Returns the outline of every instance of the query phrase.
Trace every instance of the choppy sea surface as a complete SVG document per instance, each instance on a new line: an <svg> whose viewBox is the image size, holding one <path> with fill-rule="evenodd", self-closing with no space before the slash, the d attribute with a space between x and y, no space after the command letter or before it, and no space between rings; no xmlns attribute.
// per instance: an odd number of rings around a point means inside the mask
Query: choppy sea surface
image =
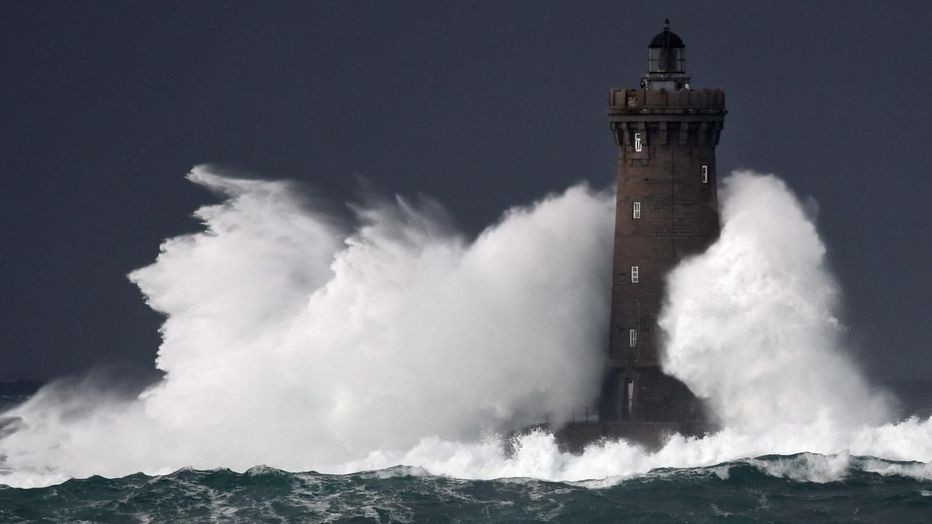
<svg viewBox="0 0 932 524"><path fill-rule="evenodd" d="M203 471L185 469L157 477L139 474L113 479L98 477L71 480L45 488L21 489L0 485L0 523L110 522L115 523L183 522L332 522L336 523L571 522L595 523L634 522L869 522L932 523L932 482L909 472L920 464L891 462L867 457L845 457L840 471L824 477L806 470L821 461L822 456L802 454L789 456L766 456L701 468L661 469L630 479L604 479L567 483L521 478L482 481L433 476L420 469L401 466L378 471L336 476L311 472L291 473L261 466L239 473L224 469ZM925 414L932 403L931 383L903 383L896 388L909 412ZM23 399L14 395L0 398L0 411L7 404Z"/></svg>
<svg viewBox="0 0 932 524"><path fill-rule="evenodd" d="M401 522L435 523L456 522L856 522L929 522L932 517L932 484L895 476L882 476L853 469L844 480L821 483L792 480L764 473L762 465L738 462L709 468L657 471L607 487L582 483L552 483L529 479L470 481L432 476L404 468L337 476L312 473L290 473L259 467L240 474L225 470L203 471L182 470L169 475L152 477L140 474L118 479L92 478L68 481L60 485L41 489L0 488L0 522L367 522L378 523ZM783 462L784 457L765 457L760 462Z"/></svg>

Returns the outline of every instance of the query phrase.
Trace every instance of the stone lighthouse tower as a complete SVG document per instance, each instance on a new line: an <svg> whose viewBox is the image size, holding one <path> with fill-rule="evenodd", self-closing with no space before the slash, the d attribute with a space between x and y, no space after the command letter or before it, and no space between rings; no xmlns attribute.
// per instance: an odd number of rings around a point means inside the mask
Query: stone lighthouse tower
<svg viewBox="0 0 932 524"><path fill-rule="evenodd" d="M686 72L685 46L681 38L671 31L668 23L649 43L648 70L637 89L614 89L610 91L609 121L618 147L617 198L612 294L609 368L598 410L604 433L634 436L656 434L664 430L692 432L702 425L702 407L685 385L660 371L662 344L657 321L665 294L665 277L682 258L701 252L716 239L720 231L716 192L717 177L715 151L726 115L723 90L693 88Z"/></svg>

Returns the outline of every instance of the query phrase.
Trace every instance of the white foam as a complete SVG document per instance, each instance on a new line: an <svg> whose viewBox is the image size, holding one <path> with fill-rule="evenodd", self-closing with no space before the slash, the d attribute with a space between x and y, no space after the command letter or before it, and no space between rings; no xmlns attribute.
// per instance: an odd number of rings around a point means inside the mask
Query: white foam
<svg viewBox="0 0 932 524"><path fill-rule="evenodd" d="M808 453L804 453L796 456L776 459L772 458L768 460L751 459L747 462L762 471L772 476L817 483L824 483L838 481L843 479L849 474L850 457L846 452L834 455L823 455Z"/></svg>
<svg viewBox="0 0 932 524"><path fill-rule="evenodd" d="M796 197L776 177L739 173L724 183L722 238L705 253L682 263L670 277L670 298L660 321L667 335L665 366L711 404L727 428L702 440L677 436L653 453L625 442L601 442L575 456L559 451L551 435L537 431L518 439L510 456L492 433L538 420L562 421L597 396L605 356L614 196L579 186L509 212L472 242L449 228L438 205L401 200L357 209L357 226L348 230L315 209L288 183L231 179L198 167L189 178L222 194L224 202L197 211L206 231L166 240L155 263L131 274L152 307L166 315L157 364L167 377L136 399L121 399L87 386L55 384L6 414L22 418L23 427L0 441L0 483L33 487L96 474L113 477L139 472L163 475L184 466L244 470L260 464L289 471L354 472L408 466L385 474L432 474L478 479L511 477L572 481L599 488L660 468L697 468L769 454L802 456L750 462L769 474L802 481L827 482L845 478L854 455L917 462L916 466L876 462L869 471L926 478L932 457L932 420L894 421L885 396L871 387L845 351L844 329L837 316L839 290L826 266L824 245ZM712 472L727 478L728 466Z"/></svg>

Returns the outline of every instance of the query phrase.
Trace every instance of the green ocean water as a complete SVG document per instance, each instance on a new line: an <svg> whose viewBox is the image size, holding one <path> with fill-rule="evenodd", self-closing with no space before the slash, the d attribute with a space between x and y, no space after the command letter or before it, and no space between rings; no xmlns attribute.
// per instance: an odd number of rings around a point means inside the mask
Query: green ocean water
<svg viewBox="0 0 932 524"><path fill-rule="evenodd" d="M514 523L551 522L610 523L621 522L732 522L873 522L922 523L932 521L932 483L899 476L884 476L854 469L843 480L821 483L792 480L766 474L760 465L788 457L765 457L756 465L739 462L706 468L654 471L646 475L599 488L600 483L558 483L527 479L473 481L431 476L410 468L395 468L377 472L342 475L291 473L260 467L239 474L228 470L198 471L184 470L156 478L140 474L118 479L96 477L68 481L60 485L37 489L0 488L0 522L96 522L119 523L177 522L235 522L434 523L475 522Z"/></svg>

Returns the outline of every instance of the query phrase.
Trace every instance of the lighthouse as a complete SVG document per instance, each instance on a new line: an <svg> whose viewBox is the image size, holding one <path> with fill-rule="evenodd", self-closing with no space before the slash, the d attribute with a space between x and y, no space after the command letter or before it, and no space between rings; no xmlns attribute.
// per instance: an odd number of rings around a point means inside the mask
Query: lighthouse
<svg viewBox="0 0 932 524"><path fill-rule="evenodd" d="M726 114L722 89L694 88L687 73L684 41L670 29L668 20L663 29L648 45L648 67L637 88L609 90L609 122L618 150L617 187L608 366L598 407L600 432L603 436L622 436L645 442L656 442L666 433L698 433L709 426L701 404L684 384L662 372L662 338L657 322L665 295L665 276L684 258L701 252L717 239L720 229L717 201L717 174L715 153Z"/></svg>
<svg viewBox="0 0 932 524"><path fill-rule="evenodd" d="M617 186L608 362L595 417L575 418L554 431L559 444L565 449L579 452L588 443L604 438L622 438L655 448L671 434L700 435L714 429L712 417L684 383L662 372L663 338L657 323L666 293L666 276L683 258L703 252L720 234L717 195L716 152L726 113L722 89L693 87L686 70L685 43L666 25L649 43L647 73L642 76L639 88L610 89L608 117L618 151Z"/></svg>

